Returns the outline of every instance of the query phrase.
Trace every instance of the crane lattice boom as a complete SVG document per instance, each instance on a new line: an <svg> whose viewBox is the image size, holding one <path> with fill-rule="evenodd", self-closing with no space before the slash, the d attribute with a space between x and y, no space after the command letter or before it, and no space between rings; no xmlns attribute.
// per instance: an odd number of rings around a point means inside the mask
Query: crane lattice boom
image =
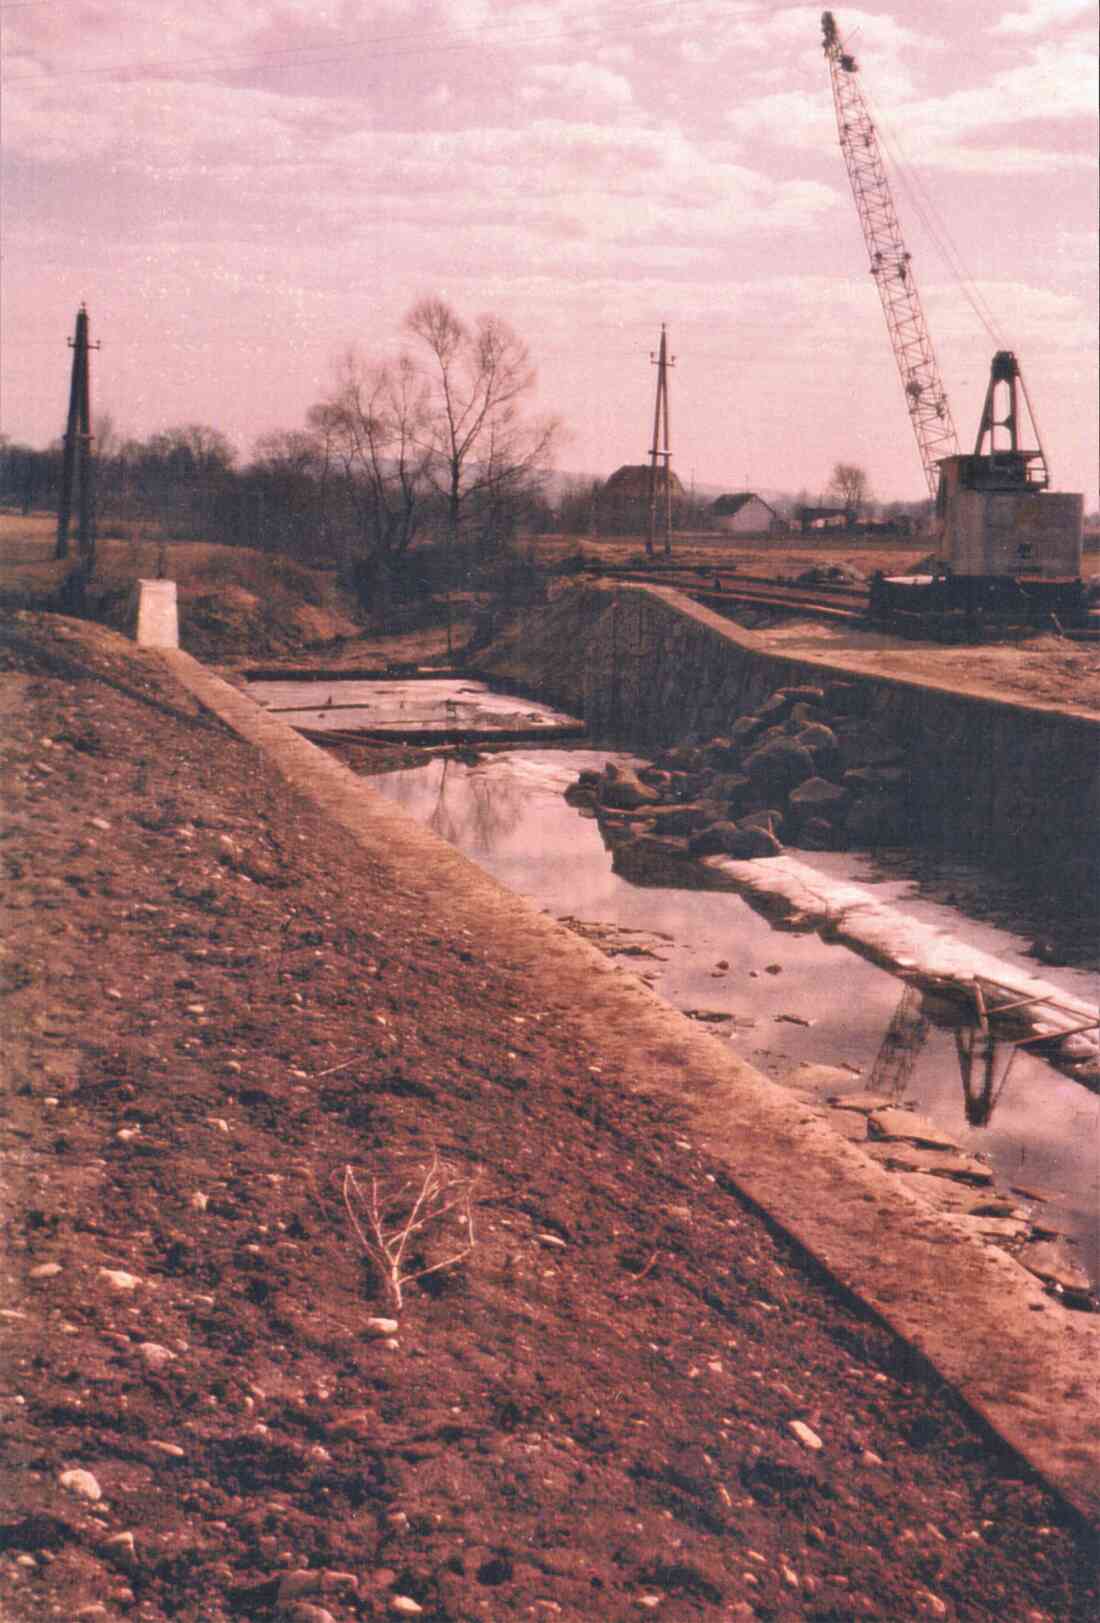
<svg viewBox="0 0 1100 1623"><path fill-rule="evenodd" d="M870 268L879 294L930 494L934 499L938 486L938 460L958 452L956 433L931 344L919 296L910 271L910 256L904 244L875 129L856 76L858 71L855 59L843 50L832 13L826 11L822 18L824 52L829 62L839 137L871 263Z"/></svg>

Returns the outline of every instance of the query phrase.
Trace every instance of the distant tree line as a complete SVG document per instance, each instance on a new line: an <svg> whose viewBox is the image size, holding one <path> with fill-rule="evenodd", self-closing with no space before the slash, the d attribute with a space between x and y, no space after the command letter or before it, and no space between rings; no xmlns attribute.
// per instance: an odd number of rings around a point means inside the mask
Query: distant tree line
<svg viewBox="0 0 1100 1623"><path fill-rule="evenodd" d="M416 591L415 549L440 551L454 563L498 555L520 533L551 529L557 520L545 487L562 432L557 419L529 415L524 409L536 380L527 346L506 322L490 315L467 324L441 299L423 299L409 311L403 327L405 345L395 358L373 360L352 346L338 359L328 390L310 409L303 427L263 435L243 465L225 434L204 424L181 424L142 440L121 438L109 417L94 421L96 526L99 533L204 540L285 554L314 567L338 567L368 596ZM44 450L0 442L0 500L27 510L57 507L61 476L61 441Z"/></svg>

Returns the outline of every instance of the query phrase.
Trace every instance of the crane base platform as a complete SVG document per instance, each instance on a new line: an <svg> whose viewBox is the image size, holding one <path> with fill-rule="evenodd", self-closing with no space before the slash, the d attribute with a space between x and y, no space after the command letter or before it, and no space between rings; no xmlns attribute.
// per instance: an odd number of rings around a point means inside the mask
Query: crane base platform
<svg viewBox="0 0 1100 1623"><path fill-rule="evenodd" d="M878 574L871 580L868 613L871 620L902 632L912 630L916 635L974 637L988 624L1003 628L1018 626L1035 630L1085 627L1089 622L1087 597L1080 578L1012 576L919 576L887 577Z"/></svg>

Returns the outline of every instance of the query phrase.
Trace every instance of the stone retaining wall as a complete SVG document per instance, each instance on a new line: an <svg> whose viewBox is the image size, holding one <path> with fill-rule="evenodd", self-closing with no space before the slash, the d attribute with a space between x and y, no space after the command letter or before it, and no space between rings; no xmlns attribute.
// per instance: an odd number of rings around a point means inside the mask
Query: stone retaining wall
<svg viewBox="0 0 1100 1623"><path fill-rule="evenodd" d="M1078 892L1100 893L1100 723L1087 717L956 692L907 678L872 676L825 657L795 659L754 648L751 635L669 588L583 586L567 592L524 623L515 636L487 651L479 663L486 673L524 686L583 716L594 736L612 738L643 750L727 732L733 718L754 708L778 687L822 681L823 674L857 685L863 713L903 747L912 776L917 820L923 836L931 845L1051 874Z"/></svg>

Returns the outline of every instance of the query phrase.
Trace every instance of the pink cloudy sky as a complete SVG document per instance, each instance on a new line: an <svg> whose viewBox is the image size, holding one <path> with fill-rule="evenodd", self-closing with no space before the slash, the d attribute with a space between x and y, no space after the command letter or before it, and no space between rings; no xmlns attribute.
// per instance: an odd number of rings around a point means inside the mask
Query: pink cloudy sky
<svg viewBox="0 0 1100 1623"><path fill-rule="evenodd" d="M4 0L2 431L41 445L61 431L67 396L67 338L82 299L102 347L93 364L94 411L109 411L121 432L142 436L181 420L219 426L246 456L259 433L299 426L347 342L383 353L415 298L439 292L465 314L500 313L528 339L539 369L538 408L560 412L571 432L561 466L601 474L646 456L652 424L652 350L665 320L677 366L670 385L674 466L703 485L818 491L838 458L863 463L881 500L922 495L923 481L837 142L817 7L685 0ZM897 4L836 12L880 121L993 317L998 343L1019 353L1058 488L1081 490L1097 506L1096 56L1093 0L926 0ZM975 433L993 344L899 183L898 204L963 448Z"/></svg>

